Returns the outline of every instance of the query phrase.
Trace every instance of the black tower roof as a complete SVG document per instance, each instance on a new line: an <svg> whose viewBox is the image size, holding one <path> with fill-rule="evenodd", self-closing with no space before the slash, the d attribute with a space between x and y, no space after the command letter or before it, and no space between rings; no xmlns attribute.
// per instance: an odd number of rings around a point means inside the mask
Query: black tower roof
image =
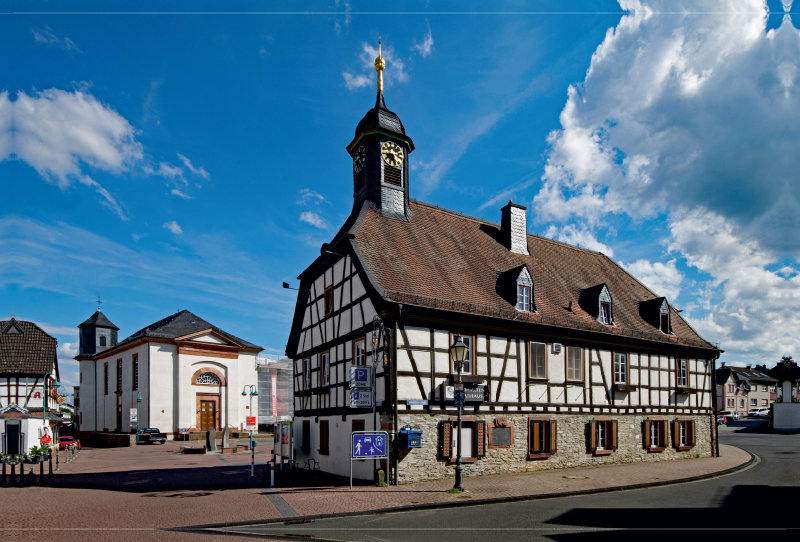
<svg viewBox="0 0 800 542"><path fill-rule="evenodd" d="M78 326L79 328L84 327L99 327L108 328L118 330L120 329L106 318L99 308L93 315L84 322Z"/></svg>
<svg viewBox="0 0 800 542"><path fill-rule="evenodd" d="M379 128L405 136L405 131L402 123L398 115L387 109L384 100L382 93L378 93L375 107L367 112L357 126L355 134L356 138L363 131L374 128Z"/></svg>

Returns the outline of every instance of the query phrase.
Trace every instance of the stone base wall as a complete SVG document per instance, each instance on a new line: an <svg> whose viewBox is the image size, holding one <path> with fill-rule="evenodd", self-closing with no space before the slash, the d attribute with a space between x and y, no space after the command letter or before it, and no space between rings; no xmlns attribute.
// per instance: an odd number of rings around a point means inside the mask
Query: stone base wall
<svg viewBox="0 0 800 542"><path fill-rule="evenodd" d="M671 423L677 416L662 416L667 422L669 432L668 447L660 452L650 452L643 447L644 431L644 421L651 416L627 414L611 415L612 419L618 420L618 449L609 455L596 456L588 451L587 426L596 415L556 414L547 414L551 420L557 421L557 451L546 459L528 459L528 419L533 415L513 414L506 412L501 414L515 429L515 442L510 448L488 448L488 437L486 456L473 463L464 463L464 476L471 476L609 464L671 460L711 456L711 415L680 416L681 419L691 419L695 420L696 444L691 450L679 452L672 445ZM400 451L399 482L406 483L454 477L454 464L439 458L439 422L450 419L451 415L429 414L399 414L399 427L410 425L423 431L421 448ZM486 421L488 433L490 423L499 416L493 413L477 414L477 419Z"/></svg>

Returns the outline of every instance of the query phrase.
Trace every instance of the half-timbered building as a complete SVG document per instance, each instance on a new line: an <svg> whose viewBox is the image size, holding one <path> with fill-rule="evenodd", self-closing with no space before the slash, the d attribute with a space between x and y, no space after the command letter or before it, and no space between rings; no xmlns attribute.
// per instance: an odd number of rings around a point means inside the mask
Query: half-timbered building
<svg viewBox="0 0 800 542"><path fill-rule="evenodd" d="M527 208L510 202L499 211L498 224L409 199L409 155L415 148L398 116L387 109L380 87L376 104L361 121L347 150L353 159L354 210L317 259L298 277L301 284L286 355L294 361L295 437L297 460L315 459L326 472L349 474L349 434L355 430L385 429L395 437L404 426L422 431L421 446L405 449L396 444L391 462L392 479L401 482L448 477L455 460L457 438L461 438L467 475L554 468L614 462L652 461L712 455L714 437L712 368L721 350L701 338L664 297L649 289L606 255L527 233ZM378 423L374 425L371 410L349 407L348 372L352 365L376 366ZM470 348L463 368L468 396L462 432L456 434L453 401L454 367L447 349L459 334ZM356 477L371 479L372 462L355 464Z"/></svg>

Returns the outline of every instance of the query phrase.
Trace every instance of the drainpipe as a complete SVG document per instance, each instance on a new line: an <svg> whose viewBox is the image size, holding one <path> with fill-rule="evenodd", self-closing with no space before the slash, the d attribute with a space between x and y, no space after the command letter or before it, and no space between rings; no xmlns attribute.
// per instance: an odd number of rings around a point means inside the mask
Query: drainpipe
<svg viewBox="0 0 800 542"><path fill-rule="evenodd" d="M94 391L95 413L95 432L98 432L98 399L99 393L97 383L98 379L97 372L97 360L93 358L94 365L95 393Z"/></svg>
<svg viewBox="0 0 800 542"><path fill-rule="evenodd" d="M720 355L718 352L717 355L710 359L711 365L711 380L712 392L710 396L712 403L712 443L711 443L715 453L715 457L720 457L719 446L719 441L717 419L717 410L718 412L716 392L717 394L716 381L716 361Z"/></svg>
<svg viewBox="0 0 800 542"><path fill-rule="evenodd" d="M398 419L398 394L397 387L398 383L397 368L397 336L399 332L399 324L402 313L403 304L398 305L399 310L398 317L395 324L395 329L392 338L393 343L392 347L393 355L392 371L393 375L393 396L394 420L393 420L395 447L394 469L395 471L395 485L399 487L399 457L398 436L399 432Z"/></svg>

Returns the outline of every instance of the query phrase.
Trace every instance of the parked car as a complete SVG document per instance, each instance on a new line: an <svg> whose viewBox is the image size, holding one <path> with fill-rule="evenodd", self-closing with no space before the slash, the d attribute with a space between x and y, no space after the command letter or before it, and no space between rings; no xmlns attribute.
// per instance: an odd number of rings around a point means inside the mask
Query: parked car
<svg viewBox="0 0 800 542"><path fill-rule="evenodd" d="M764 417L769 416L769 408L765 407L761 407L757 408L752 408L748 413L748 417Z"/></svg>
<svg viewBox="0 0 800 542"><path fill-rule="evenodd" d="M734 411L728 410L724 410L719 412L718 416L724 416L726 417L728 421L736 421L740 419L740 417L739 413Z"/></svg>
<svg viewBox="0 0 800 542"><path fill-rule="evenodd" d="M717 417L717 424L720 425L727 423L727 419L725 416L719 415Z"/></svg>
<svg viewBox="0 0 800 542"><path fill-rule="evenodd" d="M59 450L64 450L69 446L74 444L77 449L81 450L81 445L79 440L71 436L63 436L59 438L58 446Z"/></svg>
<svg viewBox="0 0 800 542"><path fill-rule="evenodd" d="M758 416L763 417L769 417L770 413L770 409L766 407L762 407L757 409L758 411Z"/></svg>
<svg viewBox="0 0 800 542"><path fill-rule="evenodd" d="M161 432L158 428L146 428L141 430L138 439L140 444L148 444L158 443L165 444L166 440L166 434Z"/></svg>

